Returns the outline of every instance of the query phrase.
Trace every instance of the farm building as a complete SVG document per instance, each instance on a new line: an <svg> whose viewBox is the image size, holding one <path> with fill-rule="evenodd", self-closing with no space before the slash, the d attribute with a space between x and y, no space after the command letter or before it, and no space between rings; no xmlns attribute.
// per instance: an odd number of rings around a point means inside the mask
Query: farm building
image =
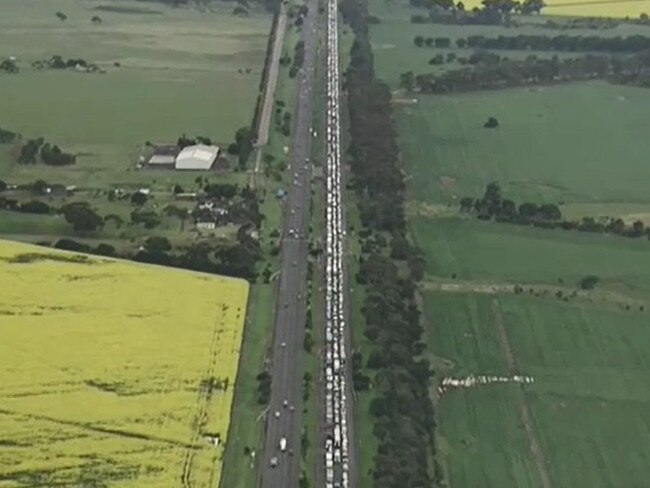
<svg viewBox="0 0 650 488"><path fill-rule="evenodd" d="M173 168L175 163L175 156L171 155L158 154L154 154L147 162L148 166L159 168L167 167L169 168Z"/></svg>
<svg viewBox="0 0 650 488"><path fill-rule="evenodd" d="M181 151L176 158L175 165L175 170L210 170L212 167L219 154L219 147L215 146L199 145L192 146L188 146Z"/></svg>
<svg viewBox="0 0 650 488"><path fill-rule="evenodd" d="M153 153L146 162L146 167L161 169L173 169L175 164L176 158L179 153L179 146L166 144L164 145L154 145Z"/></svg>
<svg viewBox="0 0 650 488"><path fill-rule="evenodd" d="M196 225L197 230L212 230L216 229L216 223L211 221L200 221L202 222L197 222Z"/></svg>

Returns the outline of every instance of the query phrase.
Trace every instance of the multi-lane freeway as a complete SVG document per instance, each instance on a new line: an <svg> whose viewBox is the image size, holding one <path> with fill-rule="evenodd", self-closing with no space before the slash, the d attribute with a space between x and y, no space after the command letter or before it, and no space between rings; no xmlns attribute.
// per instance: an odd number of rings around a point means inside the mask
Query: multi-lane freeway
<svg viewBox="0 0 650 488"><path fill-rule="evenodd" d="M282 265L279 284L272 355L272 387L269 408L266 415L266 429L261 476L261 488L298 488L300 473L300 461L302 377L301 361L306 313L306 292L311 164L309 160L311 145L315 81L318 5L316 0L310 0L303 28L306 55L300 75L290 157L291 187L285 203L281 258ZM343 171L341 162L339 89L340 83L338 48L338 16L336 0L327 0L326 34L326 142L325 165L326 223L324 289L325 316L323 325L322 376L323 398L320 445L315 447L322 456L322 484L327 488L349 488L355 486L352 428L352 390L347 362L349 355L349 330L346 298L347 280L345 253L345 213L343 209Z"/></svg>
<svg viewBox="0 0 650 488"><path fill-rule="evenodd" d="M303 346L306 312L306 295L311 167L309 160L311 150L314 86L317 42L317 0L309 0L308 11L303 24L303 36L305 51L304 62L298 78L297 97L289 160L289 170L291 174L291 184L284 206L283 227L281 247L281 264L271 360L272 389L266 420L265 438L262 455L261 484L262 488L298 488L301 460L300 443L302 422L302 375L301 358L304 353Z"/></svg>

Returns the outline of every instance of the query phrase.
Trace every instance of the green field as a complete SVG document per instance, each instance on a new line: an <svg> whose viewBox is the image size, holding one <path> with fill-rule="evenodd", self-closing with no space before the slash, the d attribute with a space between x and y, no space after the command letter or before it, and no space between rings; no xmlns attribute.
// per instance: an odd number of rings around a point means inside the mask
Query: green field
<svg viewBox="0 0 650 488"><path fill-rule="evenodd" d="M424 250L427 266L421 289L429 350L437 379L484 375L510 378L510 382L451 389L433 395L437 418L437 455L447 486L484 488L509 486L537 488L638 487L647 485L650 423L648 368L650 292L650 244L648 240L480 221L457 211L460 197L481 197L488 182L498 181L504 197L518 202L557 203L567 219L613 216L647 222L650 206L646 182L650 180L650 169L644 157L650 148L644 129L650 121L650 90L594 82L443 96L405 94L398 88L399 74L412 69L416 74L460 67L454 62L434 68L427 61L439 52L467 56L472 50L417 48L412 44L414 35L457 38L472 35L558 34L527 21L520 27L413 25L408 18L417 11L395 2L371 1L371 11L381 22L370 27L377 71L394 91L395 118L408 191L407 212L412 238ZM646 35L640 26L622 25L588 35ZM588 274L600 277L594 291L579 290L578 281ZM511 382L514 374L531 376L535 383L522 385ZM499 120L499 129L487 130L482 125L491 115ZM501 52L510 57L526 56L531 52ZM587 35L578 28L569 35ZM516 294L514 284L523 286Z"/></svg>
<svg viewBox="0 0 650 488"><path fill-rule="evenodd" d="M498 301L520 373L535 377L535 384L522 387L507 385L488 385L446 393L438 405L440 450L445 461L451 486L540 486L517 406L523 398L529 405L535 430L545 453L547 469L554 486L590 487L643 486L648 473L646 459L650 451L647 435L650 426L647 345L650 340L647 324L647 313L545 301L527 297L492 297L469 294L450 295L426 294L426 312L430 322L430 350L436 354L440 370L463 376L469 374L507 374L507 369L501 347L496 337L493 302Z"/></svg>
<svg viewBox="0 0 650 488"><path fill-rule="evenodd" d="M12 185L40 181L77 187L73 195L31 195L23 190L6 194L7 198L42 200L54 209L74 201L88 202L102 217L113 213L125 221L125 226L106 225L94 234L81 236L60 217L2 213L0 231L5 237L33 242L53 241L62 236L106 241L119 250L143 239L152 232L129 222L133 206L127 201L108 199L108 192L116 188L128 193L147 187L152 194L144 210L157 212L161 221L155 232L169 239L175 246L194 241L198 235L190 218L183 222L160 211L170 204L191 211L194 202L175 202L170 190L177 184L189 192L200 190L206 181L196 181L197 175L214 182L246 185L247 175L234 172L182 172L136 169L146 142L173 143L182 134L207 136L223 148L230 144L237 129L251 124L263 67L271 17L258 6L251 6L249 17L233 17L231 4L215 2L199 9L197 5L173 9L163 4L132 1L8 0L3 3L0 24L0 57L15 56L21 72L0 75L0 127L21 133L23 140L40 137L77 156L76 165L61 167L17 164L21 143L0 145L0 179ZM56 55L96 63L105 73L86 73L73 70L37 70L32 63ZM227 225L209 234L217 238L230 238L237 229ZM62 22L53 14L63 11L68 19ZM91 23L92 16L100 16L101 23Z"/></svg>
<svg viewBox="0 0 650 488"><path fill-rule="evenodd" d="M588 204L615 203L617 215L640 215L643 219L650 210L650 201L644 183L650 176L650 169L644 158L650 147L643 129L650 121L650 97L646 89L612 85L600 82L440 96L405 94L399 90L399 74L411 70L416 74L459 68L458 62L447 63L441 67L428 65L428 59L439 53L453 53L460 57L467 57L473 49L416 48L412 41L417 34L426 37L449 37L452 41L472 35L513 36L521 34L558 36L558 31L540 27L541 19L518 20L520 27L482 26L463 26L410 23L410 15L420 12L401 3L374 0L370 5L372 14L379 17L381 23L370 26L377 74L395 90L395 111L411 199L429 204L450 203L463 196L480 196L487 181L498 181L508 199L564 204ZM598 30L571 29L570 36L611 36L648 35L643 26L621 24L615 28ZM538 53L530 51L499 51L502 55L514 58L536 54L543 57L573 53ZM482 125L492 115L499 120L499 130L485 130ZM593 214L593 209L583 209L587 215ZM568 207L569 214L576 215L576 210Z"/></svg>
<svg viewBox="0 0 650 488"><path fill-rule="evenodd" d="M442 66L432 66L427 63L436 54L454 53L458 57L467 57L475 50L471 49L460 49L455 46L456 39L476 35L482 35L488 37L526 35L558 35L610 37L636 35L647 36L647 26L621 23L615 27L596 31L585 28L573 28L569 31L552 30L541 26L545 21L551 19L557 21L557 18L546 16L514 17L512 27L507 27L492 25L468 25L464 26L435 24L414 24L409 21L413 14L426 15L426 10L407 7L407 2L391 0L370 0L371 14L379 18L381 23L370 25L371 40L375 57L375 66L382 79L394 88L398 88L399 74L411 70L417 73L433 72L446 69L456 69L462 66L457 62L446 63ZM412 41L418 35L425 37L449 37L452 42L452 48L417 48ZM542 57L550 57L551 53L545 53L533 51L500 51L501 54L512 59L522 59L531 54L536 54ZM571 56L571 53L555 53L559 58ZM624 8L635 4L623 2L619 5ZM599 6L605 9L616 4ZM647 5L644 0L635 5ZM549 14L554 12L549 8Z"/></svg>
<svg viewBox="0 0 650 488"><path fill-rule="evenodd" d="M260 13L247 18L233 17L226 5L207 12L186 8L173 9L160 4L152 4L157 14L120 13L95 10L99 5L142 6L140 2L114 2L58 0L48 3L38 0L6 0L0 20L0 45L4 46L1 55L18 57L20 74L0 76L0 127L19 132L26 138L42 137L79 156L74 168L20 167L15 163L15 155L7 148L0 149L0 165L4 179L13 182L31 181L36 177L67 184L96 185L151 181L151 173L133 171L145 141L175 141L180 134L204 134L221 144L230 143L237 128L250 124L257 95L271 17ZM47 59L56 54L69 58L82 58L105 69L106 74L88 74L65 70L36 71L29 66L34 61ZM58 10L65 12L69 19L62 23L53 14ZM89 19L100 14L103 24L93 25Z"/></svg>
<svg viewBox="0 0 650 488"><path fill-rule="evenodd" d="M650 150L650 142L642 129L650 122L650 94L646 89L615 86L603 83L573 84L541 89L519 89L445 97L420 96L417 103L399 110L397 117L401 129L400 137L408 172L413 178L410 190L412 198L432 203L453 202L455 197L480 196L487 181L498 181L507 197L519 202L526 199L537 202L570 203L622 202L650 204L650 200L645 183L650 179L650 168L644 155ZM497 130L483 129L483 123L491 116L497 117L500 125Z"/></svg>
<svg viewBox="0 0 650 488"><path fill-rule="evenodd" d="M575 286L584 275L594 274L600 277L603 284L624 288L629 291L650 292L650 244L644 239L629 239L608 235L597 235L559 230L546 230L458 218L442 219L417 218L412 220L414 237L423 248L427 258L427 270L430 275L448 278L455 274L462 279L517 283L558 283L560 278L564 283Z"/></svg>

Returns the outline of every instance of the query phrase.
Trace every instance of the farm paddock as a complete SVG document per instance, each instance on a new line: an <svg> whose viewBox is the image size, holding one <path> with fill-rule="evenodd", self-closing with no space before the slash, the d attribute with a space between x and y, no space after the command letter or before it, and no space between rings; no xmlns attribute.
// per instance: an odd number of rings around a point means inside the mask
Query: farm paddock
<svg viewBox="0 0 650 488"><path fill-rule="evenodd" d="M0 376L0 486L55 486L62 484L81 486L102 482L109 486L170 486L182 479L194 486L217 486L221 472L221 460L227 436L247 302L248 284L241 280L135 264L0 240L0 354L5 365Z"/></svg>

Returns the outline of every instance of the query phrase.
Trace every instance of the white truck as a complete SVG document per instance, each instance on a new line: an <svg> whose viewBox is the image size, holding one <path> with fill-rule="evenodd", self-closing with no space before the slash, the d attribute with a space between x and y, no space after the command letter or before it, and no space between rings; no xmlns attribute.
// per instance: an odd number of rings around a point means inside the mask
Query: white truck
<svg viewBox="0 0 650 488"><path fill-rule="evenodd" d="M282 437L279 442L279 448L281 452L287 451L286 450L287 444L287 441L285 437Z"/></svg>

